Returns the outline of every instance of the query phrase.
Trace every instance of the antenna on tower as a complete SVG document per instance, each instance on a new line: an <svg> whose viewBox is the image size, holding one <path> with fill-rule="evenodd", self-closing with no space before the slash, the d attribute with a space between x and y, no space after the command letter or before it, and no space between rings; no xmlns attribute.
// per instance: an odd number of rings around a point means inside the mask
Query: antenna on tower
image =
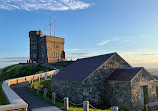
<svg viewBox="0 0 158 111"><path fill-rule="evenodd" d="M51 35L51 15L50 17L50 37Z"/></svg>
<svg viewBox="0 0 158 111"><path fill-rule="evenodd" d="M44 36L45 34L45 23L44 25Z"/></svg>
<svg viewBox="0 0 158 111"><path fill-rule="evenodd" d="M54 38L55 36L55 18L54 20Z"/></svg>

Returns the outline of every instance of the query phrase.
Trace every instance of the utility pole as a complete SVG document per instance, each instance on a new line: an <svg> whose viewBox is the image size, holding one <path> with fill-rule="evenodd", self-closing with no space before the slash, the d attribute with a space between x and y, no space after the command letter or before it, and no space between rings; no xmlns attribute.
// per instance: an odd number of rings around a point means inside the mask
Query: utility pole
<svg viewBox="0 0 158 111"><path fill-rule="evenodd" d="M44 36L45 34L45 23L44 25Z"/></svg>
<svg viewBox="0 0 158 111"><path fill-rule="evenodd" d="M50 37L51 35L51 16L50 18Z"/></svg>
<svg viewBox="0 0 158 111"><path fill-rule="evenodd" d="M54 20L54 38L55 36L55 18Z"/></svg>

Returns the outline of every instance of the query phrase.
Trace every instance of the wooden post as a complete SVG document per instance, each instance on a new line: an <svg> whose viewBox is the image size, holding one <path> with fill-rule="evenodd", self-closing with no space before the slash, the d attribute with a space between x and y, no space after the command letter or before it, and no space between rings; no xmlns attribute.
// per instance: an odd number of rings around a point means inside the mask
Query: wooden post
<svg viewBox="0 0 158 111"><path fill-rule="evenodd" d="M64 108L65 110L69 110L69 99L70 98L66 97L64 99Z"/></svg>
<svg viewBox="0 0 158 111"><path fill-rule="evenodd" d="M111 111L119 111L117 106L113 106L112 108L111 106Z"/></svg>
<svg viewBox="0 0 158 111"><path fill-rule="evenodd" d="M28 81L28 88L32 87L31 86L31 81Z"/></svg>
<svg viewBox="0 0 158 111"><path fill-rule="evenodd" d="M50 74L50 78L52 79L53 78L53 74Z"/></svg>
<svg viewBox="0 0 158 111"><path fill-rule="evenodd" d="M47 72L45 75L45 81L47 78Z"/></svg>
<svg viewBox="0 0 158 111"><path fill-rule="evenodd" d="M52 101L53 105L55 105L55 101L56 95L53 91L52 96Z"/></svg>
<svg viewBox="0 0 158 111"><path fill-rule="evenodd" d="M46 99L48 90L49 89L45 88L44 89L43 97Z"/></svg>
<svg viewBox="0 0 158 111"><path fill-rule="evenodd" d="M147 105L146 107L146 111L149 111L149 107Z"/></svg>
<svg viewBox="0 0 158 111"><path fill-rule="evenodd" d="M39 83L40 81L40 77L38 77Z"/></svg>
<svg viewBox="0 0 158 111"><path fill-rule="evenodd" d="M27 111L27 107L23 109L25 110L23 111Z"/></svg>
<svg viewBox="0 0 158 111"><path fill-rule="evenodd" d="M32 85L32 91L34 91L34 85Z"/></svg>
<svg viewBox="0 0 158 111"><path fill-rule="evenodd" d="M39 94L40 87L37 87L37 94Z"/></svg>
<svg viewBox="0 0 158 111"><path fill-rule="evenodd" d="M34 82L34 79L32 77L31 84L35 83Z"/></svg>
<svg viewBox="0 0 158 111"><path fill-rule="evenodd" d="M83 111L89 111L89 101L84 101L83 104Z"/></svg>

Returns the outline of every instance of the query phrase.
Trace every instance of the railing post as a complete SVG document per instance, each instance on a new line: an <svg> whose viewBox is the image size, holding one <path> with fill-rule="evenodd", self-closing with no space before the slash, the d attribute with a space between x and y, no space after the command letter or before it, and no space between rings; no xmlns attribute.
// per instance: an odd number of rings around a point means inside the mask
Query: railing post
<svg viewBox="0 0 158 111"><path fill-rule="evenodd" d="M69 99L70 98L66 97L64 99L64 108L65 110L69 110Z"/></svg>
<svg viewBox="0 0 158 111"><path fill-rule="evenodd" d="M45 73L45 81L47 78L47 73Z"/></svg>
<svg viewBox="0 0 158 111"><path fill-rule="evenodd" d="M52 96L52 101L53 105L55 105L55 101L56 95L53 91Z"/></svg>
<svg viewBox="0 0 158 111"><path fill-rule="evenodd" d="M149 107L147 105L146 107L146 111L149 111Z"/></svg>
<svg viewBox="0 0 158 111"><path fill-rule="evenodd" d="M37 94L39 94L40 87L37 87Z"/></svg>
<svg viewBox="0 0 158 111"><path fill-rule="evenodd" d="M32 85L32 91L34 91L34 85Z"/></svg>
<svg viewBox="0 0 158 111"><path fill-rule="evenodd" d="M23 109L25 110L23 111L27 111L27 107Z"/></svg>
<svg viewBox="0 0 158 111"><path fill-rule="evenodd" d="M17 79L17 84L18 82L18 77Z"/></svg>
<svg viewBox="0 0 158 111"><path fill-rule="evenodd" d="M84 101L83 104L83 111L89 111L89 101Z"/></svg>
<svg viewBox="0 0 158 111"><path fill-rule="evenodd" d="M50 78L52 79L53 75L54 74L50 74Z"/></svg>
<svg viewBox="0 0 158 111"><path fill-rule="evenodd" d="M35 83L34 82L34 79L32 77L31 84Z"/></svg>
<svg viewBox="0 0 158 111"><path fill-rule="evenodd" d="M45 88L44 89L43 97L46 99L48 90L49 89Z"/></svg>
<svg viewBox="0 0 158 111"><path fill-rule="evenodd" d="M28 81L28 88L31 88L31 81Z"/></svg>
<svg viewBox="0 0 158 111"><path fill-rule="evenodd" d="M40 81L40 77L38 77L39 83Z"/></svg>
<svg viewBox="0 0 158 111"><path fill-rule="evenodd" d="M111 111L119 111L117 106L113 106L112 108L111 106Z"/></svg>

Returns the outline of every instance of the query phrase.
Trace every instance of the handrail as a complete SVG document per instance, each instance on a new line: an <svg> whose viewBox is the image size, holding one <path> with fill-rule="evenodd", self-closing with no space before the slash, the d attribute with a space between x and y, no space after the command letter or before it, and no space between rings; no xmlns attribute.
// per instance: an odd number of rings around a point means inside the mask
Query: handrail
<svg viewBox="0 0 158 111"><path fill-rule="evenodd" d="M10 87L10 85L19 83L31 81L32 79L35 80L39 78L44 78L42 77L50 76L54 74L56 74L60 71L58 70L51 70L53 71L46 72L39 74L32 75L23 77L16 78L4 81L2 85L2 89L7 99L10 104L6 105L1 105L0 107L0 111L12 110L17 109L24 109L22 110L27 111L28 105L24 100L13 91Z"/></svg>

